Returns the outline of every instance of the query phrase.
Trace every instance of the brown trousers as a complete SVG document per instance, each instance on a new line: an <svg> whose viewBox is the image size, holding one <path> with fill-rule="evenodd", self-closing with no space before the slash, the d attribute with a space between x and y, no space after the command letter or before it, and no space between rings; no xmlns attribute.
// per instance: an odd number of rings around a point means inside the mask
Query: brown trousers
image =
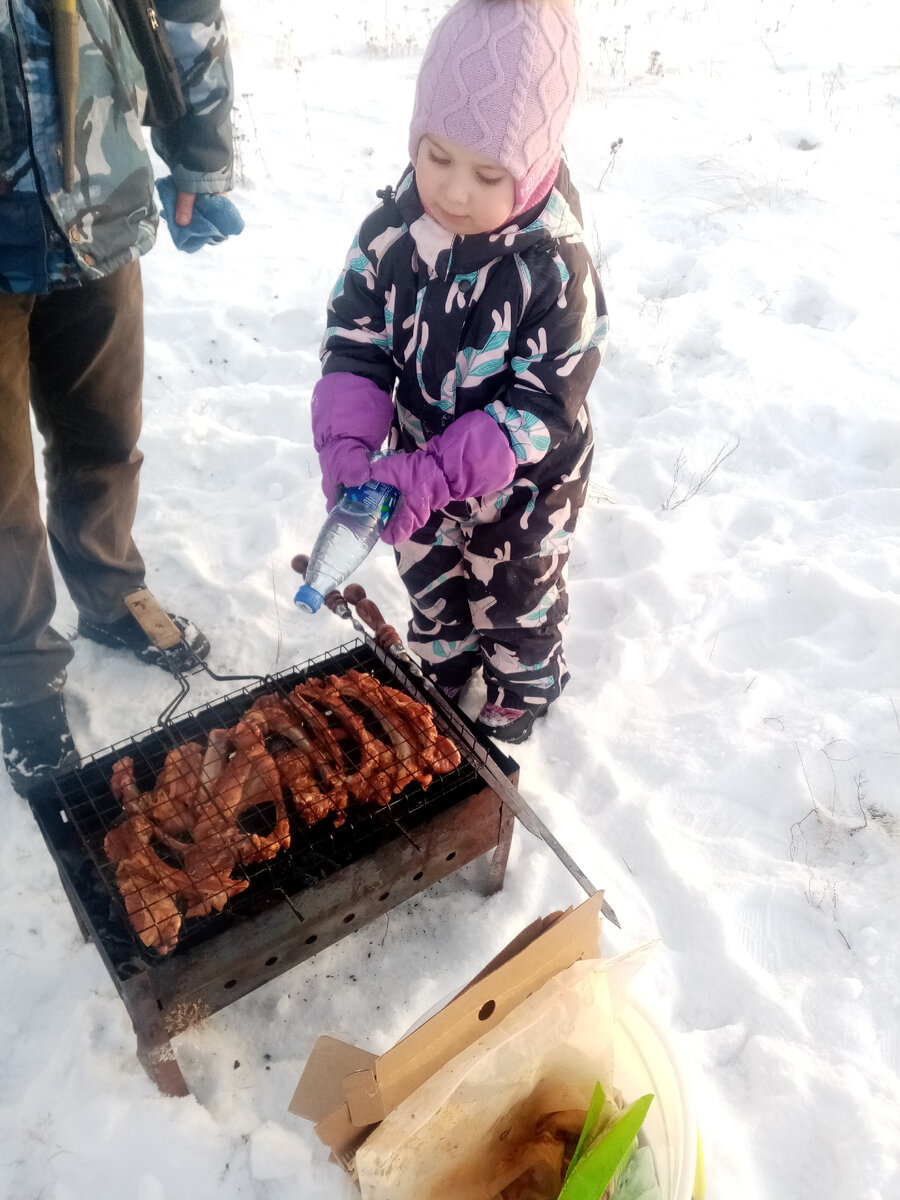
<svg viewBox="0 0 900 1200"><path fill-rule="evenodd" d="M61 688L73 649L51 626L56 600L47 539L60 573L79 612L95 622L112 622L126 613L122 593L144 582L144 564L131 536L142 456L136 446L140 431L143 360L143 299L139 263L135 261L106 278L43 296L0 293L0 705L28 703ZM46 483L46 528L41 516L29 409L44 442L43 454Z"/></svg>

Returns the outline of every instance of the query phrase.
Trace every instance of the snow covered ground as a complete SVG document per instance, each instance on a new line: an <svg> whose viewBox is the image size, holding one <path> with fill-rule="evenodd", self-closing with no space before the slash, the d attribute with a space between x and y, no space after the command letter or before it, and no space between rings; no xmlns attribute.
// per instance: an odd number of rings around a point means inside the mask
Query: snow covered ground
<svg viewBox="0 0 900 1200"><path fill-rule="evenodd" d="M581 2L588 88L567 143L610 308L613 341L590 398L597 443L592 490L571 567L570 689L518 754L522 792L614 904L623 932L603 930L606 950L661 939L638 986L683 1055L704 1141L711 1196L761 1200L887 1200L900 1194L900 940L895 929L900 891L900 434L896 283L900 273L900 82L894 6L880 0ZM428 30L447 6L351 1L314 5L228 4L238 85L241 238L193 257L176 253L165 233L147 261L146 461L137 533L155 594L208 631L216 671L254 673L285 668L342 642L348 627L327 613L308 619L292 607L291 555L310 546L323 512L308 412L327 295L358 221L403 168L415 72ZM382 1051L536 916L581 899L577 886L544 847L519 830L504 891L486 902L477 864L175 1039L192 1098L162 1099L136 1062L131 1024L95 948L83 942L29 809L0 777L0 867L0 1196L15 1200L337 1200L344 1185L309 1127L286 1109L312 1041L322 1031ZM80 752L90 754L149 727L173 693L165 677L79 640L66 694ZM384 546L358 577L401 630L407 606ZM223 690L200 676L190 698L199 704ZM57 626L74 631L75 609L62 592Z"/></svg>

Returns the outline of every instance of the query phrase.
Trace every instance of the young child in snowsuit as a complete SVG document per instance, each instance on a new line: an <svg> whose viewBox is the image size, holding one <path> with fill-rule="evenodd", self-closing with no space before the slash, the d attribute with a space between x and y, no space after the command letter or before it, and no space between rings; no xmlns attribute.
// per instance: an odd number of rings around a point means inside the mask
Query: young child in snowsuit
<svg viewBox="0 0 900 1200"><path fill-rule="evenodd" d="M566 0L459 0L436 27L422 60L410 131L411 166L362 224L332 295L322 352L323 376L314 390L311 419L329 508L339 485L356 486L372 478L397 486L402 497L382 536L394 549L413 610L408 640L430 678L453 697L480 665L488 698L476 721L483 733L508 742L522 742L568 681L560 631L568 606L564 573L589 477L593 442L586 395L600 361L607 325L604 297L583 240L578 199L561 156L563 130L577 92L580 66L576 16ZM393 454L371 466L368 456L388 438Z"/></svg>

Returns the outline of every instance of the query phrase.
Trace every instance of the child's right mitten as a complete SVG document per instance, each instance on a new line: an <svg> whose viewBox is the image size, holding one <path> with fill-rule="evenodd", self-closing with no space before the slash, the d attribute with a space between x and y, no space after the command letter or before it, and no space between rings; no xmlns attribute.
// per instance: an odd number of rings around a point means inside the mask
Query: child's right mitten
<svg viewBox="0 0 900 1200"><path fill-rule="evenodd" d="M429 440L425 447L414 452L393 454L372 465L370 478L391 484L401 492L401 499L382 533L382 540L393 545L408 539L426 523L432 511L442 508L451 500L464 500L498 491L512 481L517 463L507 435L487 413L479 410L465 414L458 418L441 434Z"/></svg>
<svg viewBox="0 0 900 1200"><path fill-rule="evenodd" d="M356 487L366 483L371 478L369 455L380 448L389 431L393 414L393 404L388 394L370 379L347 372L335 372L322 377L314 388L312 400L312 425L314 441L322 472L322 486L329 512L335 503L340 486Z"/></svg>

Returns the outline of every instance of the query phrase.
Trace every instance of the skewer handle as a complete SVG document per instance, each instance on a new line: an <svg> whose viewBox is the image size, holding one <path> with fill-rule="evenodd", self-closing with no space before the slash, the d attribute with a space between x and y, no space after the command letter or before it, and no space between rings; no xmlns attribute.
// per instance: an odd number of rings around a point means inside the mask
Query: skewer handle
<svg viewBox="0 0 900 1200"><path fill-rule="evenodd" d="M362 585L351 583L345 588L345 594L348 601L357 606L361 600L367 600L367 595ZM373 608L375 607L370 600L369 602ZM383 623L380 612L378 615Z"/></svg>
<svg viewBox="0 0 900 1200"><path fill-rule="evenodd" d="M354 606L358 615L374 631L376 642L382 649L390 652L395 648L405 651L402 640L394 627L388 624L375 603L368 598L363 587L358 584L349 584L344 591L344 598Z"/></svg>
<svg viewBox="0 0 900 1200"><path fill-rule="evenodd" d="M345 599L339 590L333 590L325 594L323 601L324 605L332 612L341 617L347 618L351 615Z"/></svg>

